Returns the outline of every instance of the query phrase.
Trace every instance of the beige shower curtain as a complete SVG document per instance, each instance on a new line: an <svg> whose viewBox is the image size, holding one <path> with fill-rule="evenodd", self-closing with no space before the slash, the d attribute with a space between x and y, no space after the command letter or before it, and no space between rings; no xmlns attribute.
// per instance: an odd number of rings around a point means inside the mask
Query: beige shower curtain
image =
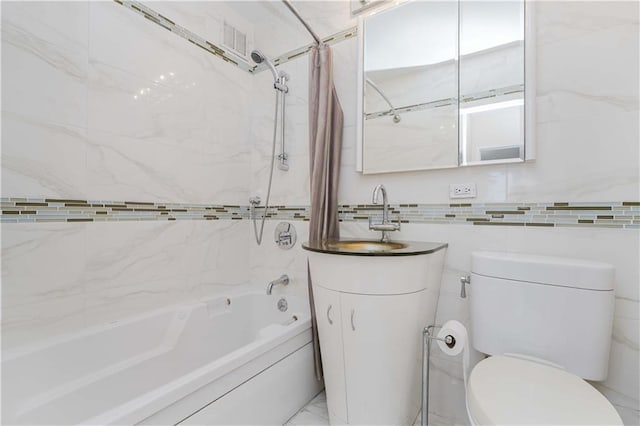
<svg viewBox="0 0 640 426"><path fill-rule="evenodd" d="M309 109L309 121L310 143L309 149L310 167L310 210L309 241L315 241L339 238L338 206L337 202L343 128L343 113L334 87L331 50L327 44L311 48L310 57ZM318 380L323 378L313 294L313 288L309 268L308 269L308 282L312 324L315 369Z"/></svg>

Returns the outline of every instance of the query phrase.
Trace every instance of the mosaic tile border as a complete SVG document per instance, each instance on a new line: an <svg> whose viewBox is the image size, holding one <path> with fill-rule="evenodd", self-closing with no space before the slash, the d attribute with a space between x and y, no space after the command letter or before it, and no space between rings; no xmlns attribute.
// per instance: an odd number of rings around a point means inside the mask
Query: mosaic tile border
<svg viewBox="0 0 640 426"><path fill-rule="evenodd" d="M640 229L640 201L615 202L494 203L408 204L391 204L390 211L392 220L405 223L457 224L462 225L493 226L560 227L574 227ZM245 220L250 218L249 205L212 205L152 202L88 200L47 198L42 199L26 198L1 198L2 214L0 218L1 223L66 222L140 221L153 220ZM339 219L343 222L367 222L370 216L379 221L383 211L381 205L365 204L350 204L339 206ZM269 220L309 221L309 206L271 206L265 214ZM260 218L265 208L258 208L257 213Z"/></svg>
<svg viewBox="0 0 640 426"><path fill-rule="evenodd" d="M150 202L89 200L47 198L43 199L23 198L2 198L0 204L2 211L0 218L1 223L50 222L93 222L116 221L175 220L240 220L249 218L249 206L229 205L211 205Z"/></svg>
<svg viewBox="0 0 640 426"><path fill-rule="evenodd" d="M584 227L640 229L640 202L628 201L626 202L571 202L533 203L476 203L426 204L399 204L390 206L390 214L393 221L397 221L399 217L401 223L464 224L470 225L487 226L565 227ZM380 205L342 205L339 211L340 221L367 221L370 215L378 219L382 216Z"/></svg>

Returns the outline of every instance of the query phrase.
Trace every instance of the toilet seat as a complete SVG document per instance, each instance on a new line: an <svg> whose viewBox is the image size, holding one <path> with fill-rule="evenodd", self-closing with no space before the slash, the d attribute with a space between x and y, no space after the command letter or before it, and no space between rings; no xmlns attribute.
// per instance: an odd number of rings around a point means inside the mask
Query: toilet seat
<svg viewBox="0 0 640 426"><path fill-rule="evenodd" d="M622 421L615 409L603 395L581 378L566 371L536 362L508 356L492 356L477 364L469 376L467 387L467 407L473 422L479 425L503 425L526 424L546 425L575 424L622 425Z"/></svg>

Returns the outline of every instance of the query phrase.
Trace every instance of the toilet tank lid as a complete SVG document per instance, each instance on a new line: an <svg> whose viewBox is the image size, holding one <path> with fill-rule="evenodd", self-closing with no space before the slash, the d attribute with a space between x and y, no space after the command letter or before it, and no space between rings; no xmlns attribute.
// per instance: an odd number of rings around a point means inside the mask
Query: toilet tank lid
<svg viewBox="0 0 640 426"><path fill-rule="evenodd" d="M517 253L481 251L472 253L472 273L496 278L583 289L604 291L613 290L613 279L614 269L612 265L602 262L588 260Z"/></svg>

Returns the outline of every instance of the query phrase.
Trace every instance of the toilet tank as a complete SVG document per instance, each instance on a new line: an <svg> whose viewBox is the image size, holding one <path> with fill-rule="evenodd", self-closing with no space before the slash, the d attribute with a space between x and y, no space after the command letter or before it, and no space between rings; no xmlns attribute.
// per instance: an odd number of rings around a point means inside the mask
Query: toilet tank
<svg viewBox="0 0 640 426"><path fill-rule="evenodd" d="M470 292L471 345L479 351L490 355L507 354L518 354L542 359L558 365L583 378L597 381L606 379L612 330L614 303L613 279L614 273L613 266L605 263L584 260L512 253L489 252L473 252L472 257L472 268Z"/></svg>

